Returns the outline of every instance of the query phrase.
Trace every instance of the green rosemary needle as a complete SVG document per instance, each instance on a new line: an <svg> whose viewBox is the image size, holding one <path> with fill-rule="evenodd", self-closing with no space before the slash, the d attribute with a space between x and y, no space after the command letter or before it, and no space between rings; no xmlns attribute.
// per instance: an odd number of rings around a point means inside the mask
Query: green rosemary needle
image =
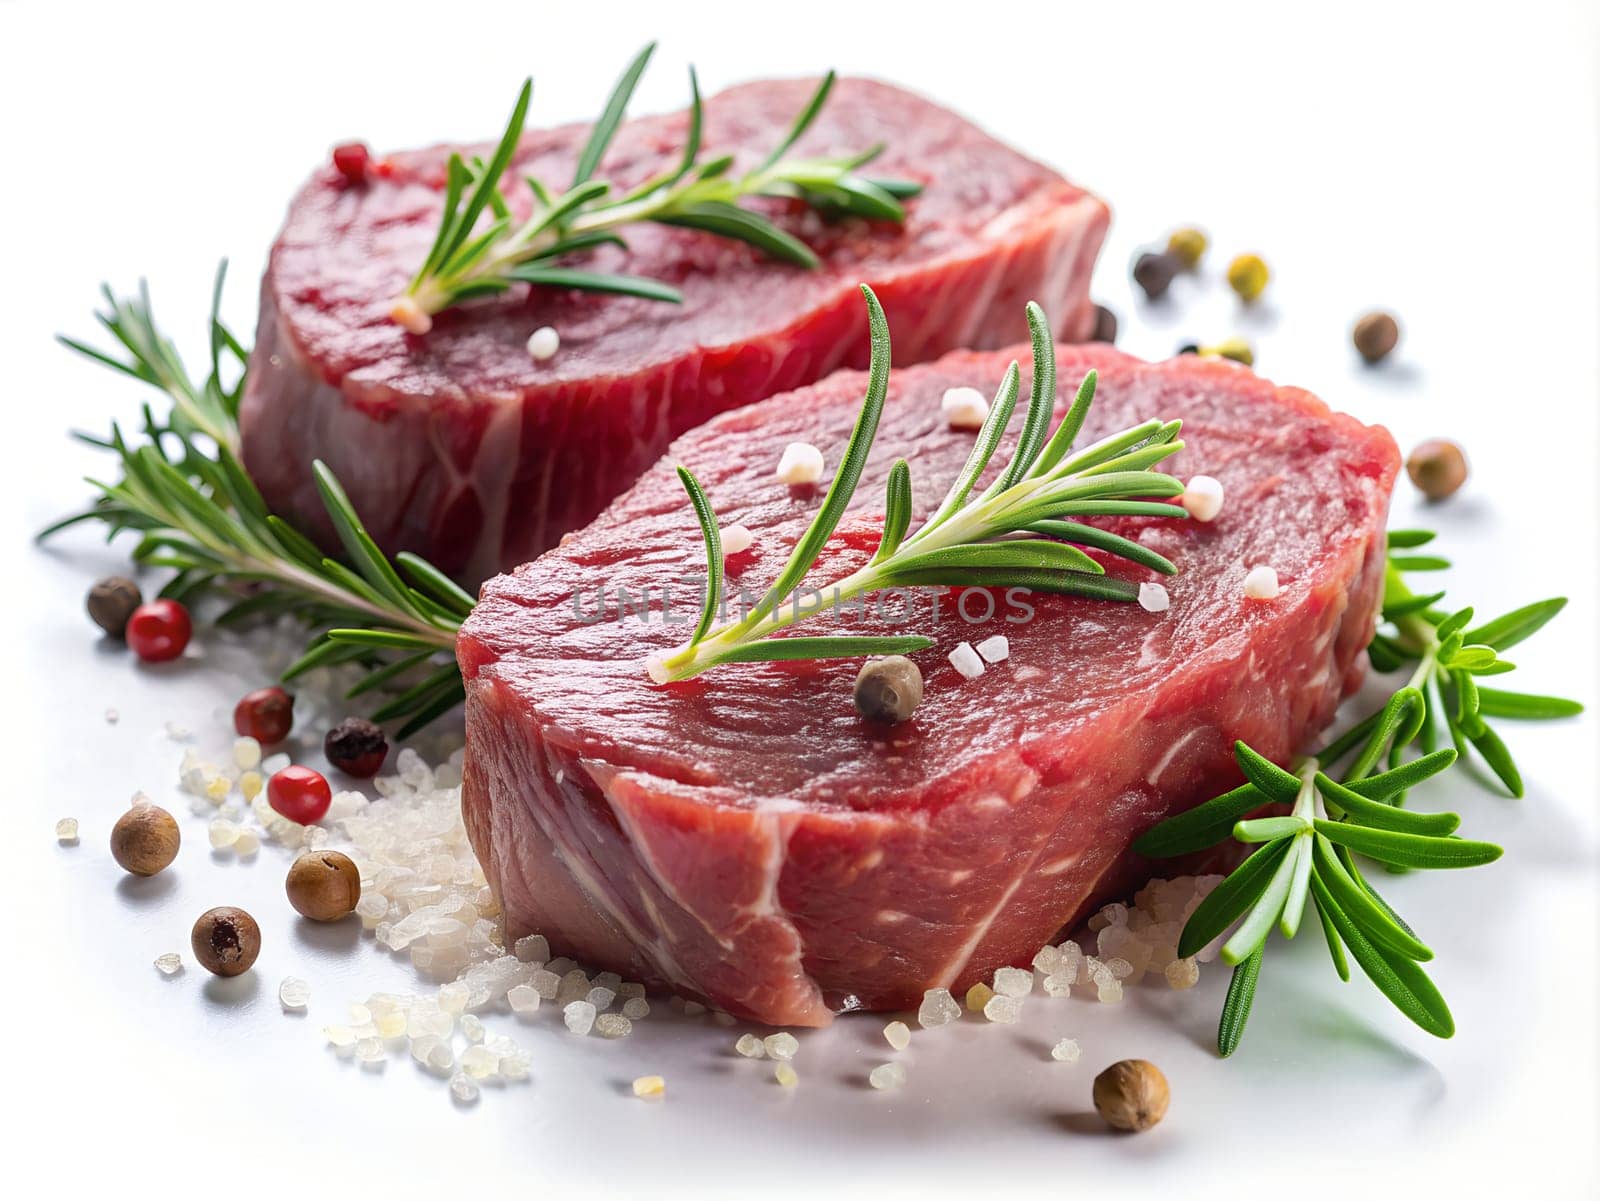
<svg viewBox="0 0 1600 1201"><path fill-rule="evenodd" d="M1275 924L1286 939L1295 937L1308 901L1316 913L1339 977L1349 980L1346 951L1401 1012L1428 1033L1448 1038L1455 1028L1448 1007L1421 966L1433 954L1362 873L1358 856L1395 871L1481 866L1500 857L1501 847L1456 837L1460 819L1453 813L1419 813L1403 808L1408 792L1475 751L1513 796L1522 796L1522 777L1503 742L1487 723L1490 717L1544 719L1576 715L1582 706L1562 698L1497 691L1478 685L1478 678L1514 670L1498 654L1531 635L1562 610L1564 599L1545 600L1473 627L1471 608L1447 613L1435 607L1445 593L1417 595L1404 583L1403 572L1441 570L1449 562L1435 557L1392 553L1423 546L1435 536L1427 531L1391 532L1383 612L1385 623L1367 649L1373 663L1382 672L1411 668L1410 677L1378 712L1341 733L1321 750L1284 770L1240 742L1234 752L1246 784L1154 827L1133 844L1137 853L1156 858L1195 853L1231 838L1258 848L1194 910L1181 935L1177 953L1187 958L1234 928L1221 947L1221 959L1235 966L1218 1030L1218 1050L1225 1057L1238 1047L1253 1003L1267 940ZM1288 816L1248 817L1272 804L1290 807ZM1439 726L1447 727L1454 746L1439 748Z"/></svg>
<svg viewBox="0 0 1600 1201"><path fill-rule="evenodd" d="M1049 432L1056 391L1054 348L1047 317L1036 303L1027 306L1033 364L1030 401L1014 455L997 479L975 498L971 493L1006 432L1018 400L1019 364L1011 362L968 460L936 511L911 534L912 484L909 464L901 458L892 465L886 487L884 526L878 549L866 565L818 590L836 604L873 591L914 586L1020 587L1120 601L1136 600L1137 586L1112 577L1079 546L1090 546L1169 574L1176 570L1168 560L1129 540L1075 520L1087 516L1136 513L1185 518L1184 508L1149 498L1178 496L1184 488L1177 479L1148 469L1181 449L1180 422L1151 420L1115 434L1073 454L1071 449L1092 404L1097 375L1090 371L1058 428ZM699 622L686 644L649 660L648 671L657 684L688 679L723 663L910 653L933 645L917 635L776 638L771 635L816 612L782 604L808 573L847 509L869 454L887 393L891 350L885 314L872 290L864 285L871 353L866 394L854 430L821 507L771 587L743 618L713 625L722 599L722 555L715 512L691 471L678 467L705 543L708 581Z"/></svg>
<svg viewBox="0 0 1600 1201"><path fill-rule="evenodd" d="M901 201L921 191L919 183L859 174L884 148L878 145L850 155L825 158L785 157L822 110L836 78L830 70L779 143L753 170L733 176L731 155L702 159L703 106L694 70L690 70L691 103L686 143L675 167L618 196L612 184L592 178L622 121L634 90L655 48L652 42L634 58L616 84L581 153L574 177L566 191L554 192L532 176L525 178L535 200L530 217L517 224L499 186L521 138L532 95L532 80L525 81L504 131L489 161L452 155L448 162L443 213L435 242L404 293L395 299L390 316L414 335L429 331L433 315L470 298L503 292L517 283L629 295L669 302L682 300L675 288L648 278L585 270L562 265L563 258L604 244L627 245L618 230L644 221L691 228L747 243L777 259L807 268L817 265L816 255L801 241L739 201L751 197L781 197L799 201L828 216L850 215L897 222L905 218ZM489 225L477 228L487 212Z"/></svg>

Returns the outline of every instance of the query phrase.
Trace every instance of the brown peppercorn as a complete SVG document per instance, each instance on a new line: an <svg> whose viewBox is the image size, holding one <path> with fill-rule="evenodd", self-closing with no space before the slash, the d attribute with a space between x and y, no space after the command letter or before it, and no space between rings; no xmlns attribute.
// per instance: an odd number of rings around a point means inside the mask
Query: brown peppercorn
<svg viewBox="0 0 1600 1201"><path fill-rule="evenodd" d="M222 906L206 911L195 923L191 933L191 947L199 964L213 974L225 977L237 976L250 969L259 954L261 943L260 930L254 918L244 910L230 906Z"/></svg>
<svg viewBox="0 0 1600 1201"><path fill-rule="evenodd" d="M1248 303L1257 300L1265 289L1270 277L1269 269L1262 258L1255 254L1244 254L1233 259L1228 268L1227 277L1230 286L1242 300Z"/></svg>
<svg viewBox="0 0 1600 1201"><path fill-rule="evenodd" d="M1399 328L1396 319L1388 312L1376 311L1364 315L1356 324L1352 333L1353 343L1367 364L1374 364L1389 356L1399 341Z"/></svg>
<svg viewBox="0 0 1600 1201"><path fill-rule="evenodd" d="M1208 247L1208 239L1204 232L1196 228L1187 227L1174 231L1169 237L1167 250L1181 262L1186 269L1192 270L1198 267Z"/></svg>
<svg viewBox="0 0 1600 1201"><path fill-rule="evenodd" d="M332 766L349 776L360 778L371 778L381 768L389 749L389 745L381 728L371 721L356 716L345 719L327 732L324 741L324 751Z"/></svg>
<svg viewBox="0 0 1600 1201"><path fill-rule="evenodd" d="M169 812L153 804L139 804L125 812L114 824L110 840L111 853L118 864L131 874L142 876L154 876L172 863L178 853L181 838L178 824Z"/></svg>
<svg viewBox="0 0 1600 1201"><path fill-rule="evenodd" d="M1418 444L1406 459L1406 468L1411 481L1429 501L1440 501L1454 494L1468 478L1468 465L1461 448L1453 442L1441 439L1430 439Z"/></svg>
<svg viewBox="0 0 1600 1201"><path fill-rule="evenodd" d="M1162 1072L1150 1062L1142 1059L1131 1059L1117 1062L1098 1075L1093 1082L1093 1102L1104 1120L1115 1129L1137 1132L1146 1130L1160 1122L1166 1113L1170 1099L1169 1086Z"/></svg>
<svg viewBox="0 0 1600 1201"><path fill-rule="evenodd" d="M1165 295L1173 279L1182 268L1182 263L1175 255L1164 253L1144 253L1139 256L1133 268L1133 278L1149 300L1156 301Z"/></svg>
<svg viewBox="0 0 1600 1201"><path fill-rule="evenodd" d="M109 636L119 640L123 640L129 616L143 603L141 590L135 582L125 577L113 576L102 579L93 585L86 598L86 608L92 620Z"/></svg>
<svg viewBox="0 0 1600 1201"><path fill-rule="evenodd" d="M286 893L291 904L301 915L316 921L336 921L352 912L361 895L360 871L349 857L337 851L320 850L303 853L292 864L286 879Z"/></svg>
<svg viewBox="0 0 1600 1201"><path fill-rule="evenodd" d="M859 671L854 692L855 705L861 715L869 720L892 724L905 721L911 716L923 697L923 679L916 664L903 656L889 656L865 663Z"/></svg>
<svg viewBox="0 0 1600 1201"><path fill-rule="evenodd" d="M1095 304L1095 324L1090 341L1115 344L1118 331L1118 319L1115 313L1104 305Z"/></svg>

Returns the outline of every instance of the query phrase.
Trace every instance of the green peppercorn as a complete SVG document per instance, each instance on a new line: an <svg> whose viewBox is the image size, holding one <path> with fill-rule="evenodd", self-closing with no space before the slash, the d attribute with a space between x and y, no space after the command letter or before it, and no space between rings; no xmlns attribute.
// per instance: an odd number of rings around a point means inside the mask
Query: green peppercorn
<svg viewBox="0 0 1600 1201"><path fill-rule="evenodd" d="M1352 341L1366 363L1375 364L1392 352L1399 340L1399 327L1394 317L1387 312L1375 311L1364 315L1356 324L1352 332Z"/></svg>
<svg viewBox="0 0 1600 1201"><path fill-rule="evenodd" d="M1245 340L1236 337L1227 339L1212 346L1201 348L1197 351L1202 355L1225 358L1251 367L1254 362L1253 350Z"/></svg>
<svg viewBox="0 0 1600 1201"><path fill-rule="evenodd" d="M1429 501L1440 501L1455 493L1468 477L1468 466L1462 449L1453 442L1441 439L1431 439L1418 444L1406 461L1407 472L1412 482Z"/></svg>
<svg viewBox="0 0 1600 1201"><path fill-rule="evenodd" d="M923 698L923 681L920 671L914 662L901 655L867 661L859 671L854 692L855 705L861 715L869 720L892 724L908 720Z"/></svg>
<svg viewBox="0 0 1600 1201"><path fill-rule="evenodd" d="M1208 239L1204 232L1197 228L1187 227L1173 232L1169 238L1167 250L1181 262L1186 269L1193 270L1198 267L1208 247Z"/></svg>
<svg viewBox="0 0 1600 1201"><path fill-rule="evenodd" d="M1090 341L1115 344L1118 328L1118 319L1115 313L1103 305L1095 304L1095 325Z"/></svg>
<svg viewBox="0 0 1600 1201"><path fill-rule="evenodd" d="M1173 279L1182 267L1181 261L1176 256L1165 253L1147 253L1139 255L1135 263L1132 274L1135 281L1150 301L1157 301L1166 294Z"/></svg>
<svg viewBox="0 0 1600 1201"><path fill-rule="evenodd" d="M93 621L110 637L120 640L124 638L126 625L133 611L141 605L143 600L141 591L135 582L124 577L113 576L102 579L93 585L86 599L86 608Z"/></svg>
<svg viewBox="0 0 1600 1201"><path fill-rule="evenodd" d="M1230 263L1227 273L1228 282L1239 297L1247 303L1257 300L1266 288L1270 275L1268 268L1264 261L1256 254L1245 254L1237 257Z"/></svg>

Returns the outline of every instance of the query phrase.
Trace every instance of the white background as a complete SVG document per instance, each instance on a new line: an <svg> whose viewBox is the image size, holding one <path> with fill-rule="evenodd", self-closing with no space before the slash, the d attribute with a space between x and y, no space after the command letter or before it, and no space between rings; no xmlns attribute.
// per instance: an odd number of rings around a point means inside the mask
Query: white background
<svg viewBox="0 0 1600 1201"><path fill-rule="evenodd" d="M1124 1007L1034 1000L1020 1029L962 1028L916 1038L903 1091L870 1093L861 1078L887 1051L871 1018L805 1037L793 1094L726 1052L730 1031L654 1017L626 1042L574 1041L543 1024L516 1032L534 1049L534 1080L461 1110L406 1060L375 1076L332 1058L315 1033L349 999L416 979L352 934L291 923L279 889L285 856L269 846L251 866L209 860L202 826L172 795L180 750L161 729L174 718L220 746L228 708L250 680L249 654L206 639L181 666L147 671L97 641L79 606L88 581L121 561L83 536L35 551L28 535L86 495L77 478L101 462L63 435L132 414L140 392L54 348L55 331L90 332L96 285L151 276L159 312L197 359L213 261L234 261L226 314L246 333L253 327L255 278L290 193L333 142L359 136L379 148L494 135L524 73L537 75L536 120L588 116L638 44L664 39L635 111L680 106L691 56L708 90L745 78L835 68L885 77L932 94L1108 198L1116 217L1095 290L1123 316L1124 348L1163 357L1183 341L1242 333L1256 343L1260 371L1391 428L1403 446L1442 433L1466 445L1475 474L1457 500L1423 515L1402 485L1395 521L1440 527L1454 597L1495 611L1556 591L1574 598L1560 624L1517 651L1519 686L1595 699L1596 193L1598 21L1593 3L1253 5L907 5L473 5L15 6L0 9L0 205L5 221L0 317L6 386L4 695L8 754L4 1019L8 1117L0 1177L55 1189L348 1195L357 1176L377 1195L435 1194L489 1176L601 1197L714 1192L816 1196L963 1189L1042 1195L1256 1192L1272 1181L1321 1197L1352 1183L1488 1197L1533 1186L1554 1199L1593 1193L1596 1104L1596 776L1593 720L1510 732L1530 785L1520 803L1489 796L1462 774L1429 799L1466 813L1466 833L1506 844L1505 860L1473 873L1397 877L1391 895L1440 952L1435 971L1461 1030L1442 1044L1409 1027L1363 980L1339 987L1314 936L1272 949L1244 1050L1224 1064L1209 1051L1224 973L1187 995L1140 987ZM152 971L205 906L241 902L262 918L268 943L255 972L230 986ZM1173 1109L1159 1130L1137 1139L1106 1137L1086 1114L1093 1072L1125 1054L1154 1058L1172 1079ZM137 786L171 803L189 841L176 869L145 885L121 877L104 850L107 827ZM1125 271L1138 246L1192 221L1214 234L1211 278L1180 282L1168 306L1135 306ZM1346 341L1350 321L1373 304L1400 313L1406 336L1396 362L1363 371ZM1214 273L1241 249L1259 249L1276 271L1266 304L1240 317ZM311 1017L281 1016L275 986L290 971L313 981ZM626 1080L647 1069L668 1075L670 1099L648 1106L624 1096ZM1081 1039L1084 1063L1053 1065L1043 1051L1064 1033ZM58 849L50 828L65 813L83 820L83 845Z"/></svg>

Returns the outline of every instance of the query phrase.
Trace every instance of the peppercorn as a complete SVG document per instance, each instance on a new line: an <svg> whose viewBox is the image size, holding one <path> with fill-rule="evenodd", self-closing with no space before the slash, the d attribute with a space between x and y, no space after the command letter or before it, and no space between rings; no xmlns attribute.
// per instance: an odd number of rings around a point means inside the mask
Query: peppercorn
<svg viewBox="0 0 1600 1201"><path fill-rule="evenodd" d="M1233 259L1228 268L1227 277L1229 284L1242 300L1248 303L1257 300L1266 288L1270 275L1268 268L1264 261L1256 254L1244 254Z"/></svg>
<svg viewBox="0 0 1600 1201"><path fill-rule="evenodd" d="M1468 467L1463 451L1453 442L1441 439L1429 439L1417 445L1406 460L1406 468L1411 481L1429 501L1440 501L1452 495L1462 486L1468 475Z"/></svg>
<svg viewBox="0 0 1600 1201"><path fill-rule="evenodd" d="M236 705L233 716L235 730L241 736L253 737L265 746L280 742L287 737L292 727L294 698L281 687L274 686L255 690L245 695Z"/></svg>
<svg viewBox="0 0 1600 1201"><path fill-rule="evenodd" d="M327 812L331 804L331 789L325 777L312 769L299 765L290 765L273 774L268 780L266 791L270 807L282 816L301 825L309 825L318 822Z"/></svg>
<svg viewBox="0 0 1600 1201"><path fill-rule="evenodd" d="M207 971L222 977L237 976L250 969L259 954L261 942L260 929L254 918L244 910L230 906L220 906L207 911L194 924L191 934L191 947L197 960Z"/></svg>
<svg viewBox="0 0 1600 1201"><path fill-rule="evenodd" d="M1137 1132L1147 1130L1161 1121L1167 1110L1170 1099L1169 1086L1164 1076L1156 1066L1142 1058L1118 1061L1098 1075L1093 1082L1093 1103L1105 1121L1115 1129Z"/></svg>
<svg viewBox="0 0 1600 1201"><path fill-rule="evenodd" d="M1399 328L1396 319L1388 312L1374 311L1363 316L1356 324L1352 332L1353 343L1367 364L1374 364L1389 356L1399 341Z"/></svg>
<svg viewBox="0 0 1600 1201"><path fill-rule="evenodd" d="M178 823L169 812L152 804L139 804L125 812L113 826L110 839L111 853L118 864L129 873L146 877L156 875L172 863L178 853L181 837Z"/></svg>
<svg viewBox="0 0 1600 1201"><path fill-rule="evenodd" d="M332 160L335 167L348 183L359 184L365 181L370 157L370 153L366 145L360 142L349 142L335 147L332 152Z"/></svg>
<svg viewBox="0 0 1600 1201"><path fill-rule="evenodd" d="M1198 355L1201 350L1200 346L1196 343L1190 342L1181 345L1177 351L1177 355Z"/></svg>
<svg viewBox="0 0 1600 1201"><path fill-rule="evenodd" d="M1248 366L1253 365L1254 358L1252 349L1247 342L1240 338L1230 338L1211 346L1198 349L1200 355L1225 358Z"/></svg>
<svg viewBox="0 0 1600 1201"><path fill-rule="evenodd" d="M1115 344L1118 331L1118 319L1115 313L1104 305L1095 304L1095 325L1090 341Z"/></svg>
<svg viewBox="0 0 1600 1201"><path fill-rule="evenodd" d="M324 741L324 751L331 765L345 774L358 778L369 778L375 775L381 767L390 748L381 728L371 721L356 716L345 719L327 732Z"/></svg>
<svg viewBox="0 0 1600 1201"><path fill-rule="evenodd" d="M855 705L861 715L869 720L893 724L908 720L923 698L923 679L916 664L903 656L890 656L865 663L859 671L854 692Z"/></svg>
<svg viewBox="0 0 1600 1201"><path fill-rule="evenodd" d="M293 908L302 915L312 920L325 922L337 920L352 912L361 895L360 874L353 861L338 851L321 850L308 852L298 857L291 866L286 877L286 893Z"/></svg>
<svg viewBox="0 0 1600 1201"><path fill-rule="evenodd" d="M1174 231L1169 237L1167 250L1181 262L1186 269L1193 270L1198 267L1208 247L1208 239L1204 232L1196 228L1187 227Z"/></svg>
<svg viewBox="0 0 1600 1201"><path fill-rule="evenodd" d="M143 600L141 591L135 582L125 577L111 576L96 582L88 593L86 606L91 619L111 638L123 640L130 615L139 607Z"/></svg>
<svg viewBox="0 0 1600 1201"><path fill-rule="evenodd" d="M129 646L141 660L148 662L165 662L179 657L189 642L192 632L192 624L187 610L181 603L168 599L159 599L138 605L130 614L124 628L124 636Z"/></svg>
<svg viewBox="0 0 1600 1201"><path fill-rule="evenodd" d="M1139 256L1133 269L1133 278L1150 301L1157 301L1165 295L1173 279L1182 267L1181 261L1172 254L1147 252Z"/></svg>

